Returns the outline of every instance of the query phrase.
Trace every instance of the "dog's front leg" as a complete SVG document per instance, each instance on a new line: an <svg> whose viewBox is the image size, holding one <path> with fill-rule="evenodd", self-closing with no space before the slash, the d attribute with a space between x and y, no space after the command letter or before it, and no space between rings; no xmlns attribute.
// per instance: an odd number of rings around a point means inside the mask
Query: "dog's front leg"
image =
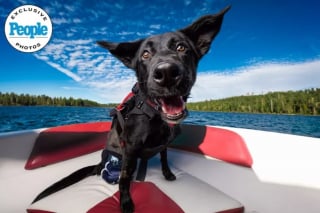
<svg viewBox="0 0 320 213"><path fill-rule="evenodd" d="M120 200L120 205L122 212L123 213L130 213L134 212L134 204L130 195L130 185L132 178L132 176L136 168L137 162L137 158L135 155L126 153L127 154L123 155L122 166L120 178L119 182Z"/></svg>
<svg viewBox="0 0 320 213"><path fill-rule="evenodd" d="M160 156L162 169L162 172L166 180L172 181L177 179L176 178L176 177L172 172L169 167L167 157L167 149L164 149L164 150L160 152Z"/></svg>

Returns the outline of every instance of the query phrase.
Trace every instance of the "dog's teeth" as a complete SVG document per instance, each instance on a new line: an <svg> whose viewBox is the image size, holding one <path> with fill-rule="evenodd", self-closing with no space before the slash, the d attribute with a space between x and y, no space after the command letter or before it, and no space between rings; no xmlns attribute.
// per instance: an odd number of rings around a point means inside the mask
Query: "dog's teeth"
<svg viewBox="0 0 320 213"><path fill-rule="evenodd" d="M175 120L175 119L180 118L183 113L179 113L178 114L174 114L174 115L169 114L165 115L167 116L167 118Z"/></svg>
<svg viewBox="0 0 320 213"><path fill-rule="evenodd" d="M162 106L161 108L163 112L167 114L167 112L166 108Z"/></svg>

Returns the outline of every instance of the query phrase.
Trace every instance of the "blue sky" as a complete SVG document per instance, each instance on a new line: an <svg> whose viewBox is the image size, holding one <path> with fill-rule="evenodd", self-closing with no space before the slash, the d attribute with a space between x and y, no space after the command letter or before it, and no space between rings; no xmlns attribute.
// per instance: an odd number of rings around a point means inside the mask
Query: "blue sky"
<svg viewBox="0 0 320 213"><path fill-rule="evenodd" d="M135 81L134 72L125 67L107 52L94 43L98 40L104 40L120 42L134 40L152 35L183 28L202 15L215 13L231 3L232 7L225 17L221 32L215 40L209 53L204 57L199 66L197 82L193 88L190 101L216 99L238 95L255 94L260 94L272 91L298 90L314 87L320 87L320 2L316 0L263 0L259 1L251 0L165 0L141 1L137 0L99 1L91 0L75 1L63 0L42 1L22 0L12 1L0 0L0 16L1 20L0 37L1 56L0 63L0 91L35 94L45 94L50 96L84 98L94 100L102 103L119 102L130 90ZM24 4L34 4L45 10L49 15L53 23L53 34L51 40L45 48L35 53L21 53L10 46L4 35L4 23L7 16L13 9Z"/></svg>

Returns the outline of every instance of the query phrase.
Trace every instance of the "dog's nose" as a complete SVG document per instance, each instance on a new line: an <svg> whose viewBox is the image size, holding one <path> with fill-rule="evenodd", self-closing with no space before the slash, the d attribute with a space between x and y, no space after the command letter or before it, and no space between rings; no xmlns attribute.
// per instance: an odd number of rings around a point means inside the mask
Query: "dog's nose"
<svg viewBox="0 0 320 213"><path fill-rule="evenodd" d="M155 82L161 86L169 86L174 85L180 82L182 75L182 74L178 66L174 64L163 62L165 63L161 63L155 68L153 77Z"/></svg>

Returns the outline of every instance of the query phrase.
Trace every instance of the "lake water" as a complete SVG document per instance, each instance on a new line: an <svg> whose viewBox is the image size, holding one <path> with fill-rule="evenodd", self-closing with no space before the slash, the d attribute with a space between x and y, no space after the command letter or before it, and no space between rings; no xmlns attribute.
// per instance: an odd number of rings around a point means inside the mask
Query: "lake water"
<svg viewBox="0 0 320 213"><path fill-rule="evenodd" d="M189 116L183 123L206 125L210 125L236 127L260 130L279 132L320 138L320 116L283 115L259 114L235 113L209 112L202 112L190 111ZM100 121L110 121L109 108L87 107L38 107L0 107L0 132L5 132L39 128L76 123Z"/></svg>

